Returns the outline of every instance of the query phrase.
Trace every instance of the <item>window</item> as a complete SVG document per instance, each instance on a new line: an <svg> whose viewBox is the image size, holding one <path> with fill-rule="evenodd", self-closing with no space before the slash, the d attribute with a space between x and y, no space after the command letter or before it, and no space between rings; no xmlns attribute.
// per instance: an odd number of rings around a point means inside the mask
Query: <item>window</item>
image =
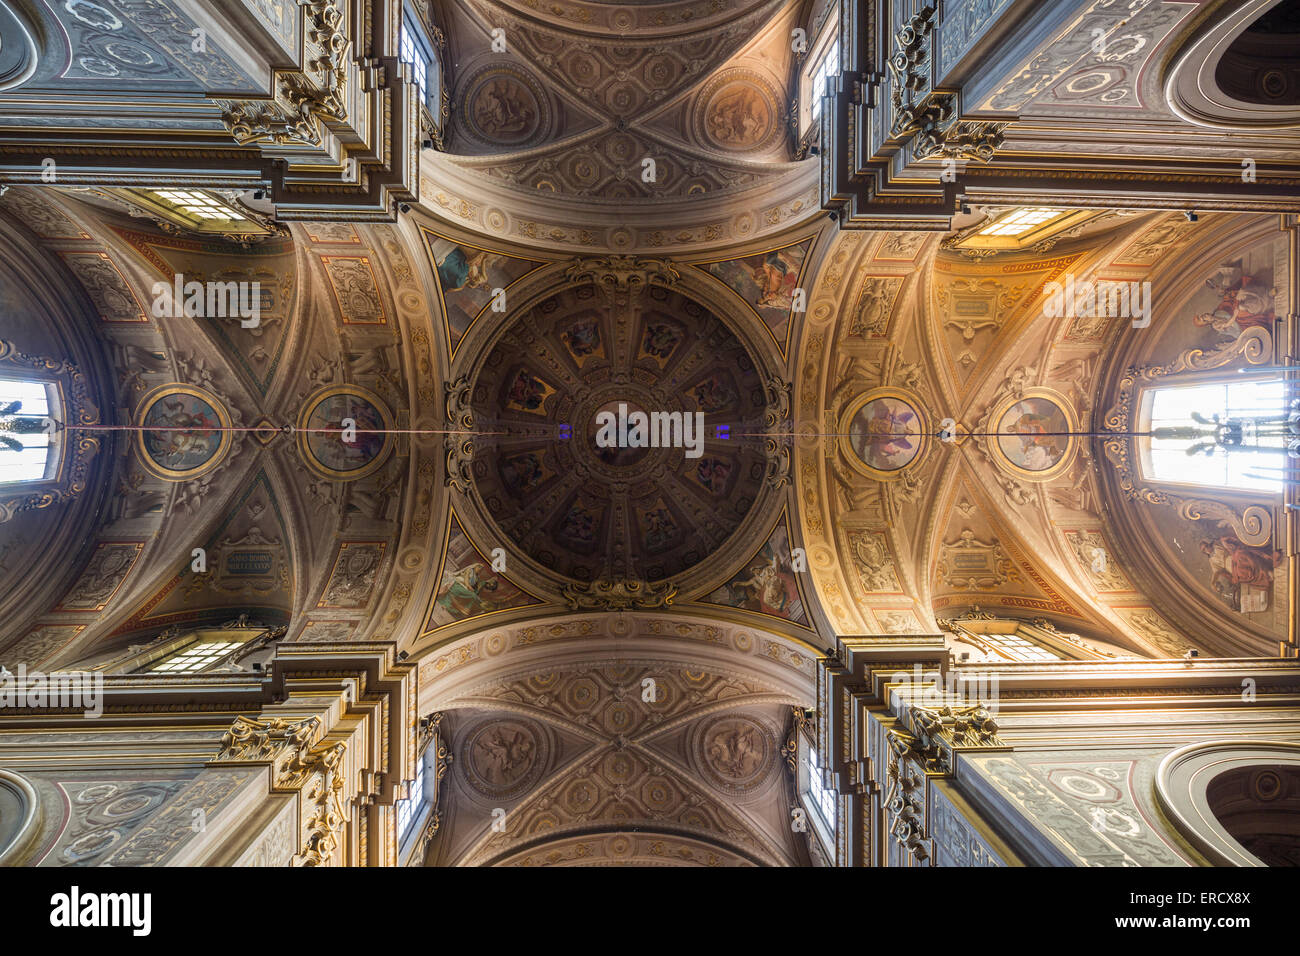
<svg viewBox="0 0 1300 956"><path fill-rule="evenodd" d="M999 218L990 224L979 230L978 235L994 236L1019 237L1037 226L1063 215L1060 210L1048 208L1035 207L1019 209Z"/></svg>
<svg viewBox="0 0 1300 956"><path fill-rule="evenodd" d="M1283 490L1283 470L1288 461L1285 413L1285 383L1280 379L1254 378L1164 387L1151 390L1143 407L1149 407L1143 460L1144 472L1153 480L1273 493Z"/></svg>
<svg viewBox="0 0 1300 956"><path fill-rule="evenodd" d="M984 634L985 641L992 646L994 652L1009 660L1026 662L1031 661L1051 661L1060 660L1061 656L1030 640L1017 631L1016 633Z"/></svg>
<svg viewBox="0 0 1300 956"><path fill-rule="evenodd" d="M399 55L401 60L411 65L414 80L418 88L421 103L430 108L436 118L438 114L434 100L435 95L441 96L438 87L438 65L433 53L432 47L425 34L411 13L407 10L402 22L399 39Z"/></svg>
<svg viewBox="0 0 1300 956"><path fill-rule="evenodd" d="M410 789L410 796L406 799L399 801L397 805L397 820L399 840L405 837L411 826L420 815L420 810L424 802L424 780L425 762L424 757L422 753L417 762L416 775Z"/></svg>
<svg viewBox="0 0 1300 956"><path fill-rule="evenodd" d="M242 221L246 218L226 204L201 191L186 189L160 189L150 191L152 195L178 209L200 220Z"/></svg>
<svg viewBox="0 0 1300 956"><path fill-rule="evenodd" d="M155 673L192 673L201 671L217 663L243 644L243 641L210 641L200 640L171 655L150 667L149 671Z"/></svg>
<svg viewBox="0 0 1300 956"><path fill-rule="evenodd" d="M809 94L810 98L810 112L812 124L817 124L822 108L822 98L827 93L827 82L839 73L839 49L838 38L834 38L818 60L810 76Z"/></svg>
<svg viewBox="0 0 1300 956"><path fill-rule="evenodd" d="M830 831L834 831L837 817L834 791L825 788L822 783L822 770L816 749L809 745L807 752L807 772L808 780L805 792L819 815Z"/></svg>
<svg viewBox="0 0 1300 956"><path fill-rule="evenodd" d="M45 421L50 414L50 386L42 382L0 379L0 482L37 481L47 478L55 462L50 456L51 444Z"/></svg>

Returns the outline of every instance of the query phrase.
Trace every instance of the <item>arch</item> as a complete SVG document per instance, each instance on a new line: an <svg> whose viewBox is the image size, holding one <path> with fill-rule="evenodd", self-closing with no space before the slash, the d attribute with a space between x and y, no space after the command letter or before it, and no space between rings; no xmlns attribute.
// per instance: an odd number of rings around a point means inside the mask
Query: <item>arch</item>
<svg viewBox="0 0 1300 956"><path fill-rule="evenodd" d="M1156 795L1160 806L1178 832L1216 866L1268 866L1242 844L1220 817L1224 807L1223 794L1213 794L1215 782L1222 784L1225 776L1253 768L1284 767L1294 774L1300 772L1300 744L1277 741L1242 739L1192 744L1173 751L1161 761L1156 773Z"/></svg>

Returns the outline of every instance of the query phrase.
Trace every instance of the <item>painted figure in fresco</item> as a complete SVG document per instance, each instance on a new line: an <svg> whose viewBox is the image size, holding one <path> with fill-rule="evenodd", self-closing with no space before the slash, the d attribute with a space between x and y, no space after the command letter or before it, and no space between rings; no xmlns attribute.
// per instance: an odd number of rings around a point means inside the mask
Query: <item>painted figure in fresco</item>
<svg viewBox="0 0 1300 956"><path fill-rule="evenodd" d="M662 323L651 323L646 326L643 337L642 351L657 358L667 359L680 341L680 333L672 326Z"/></svg>
<svg viewBox="0 0 1300 956"><path fill-rule="evenodd" d="M206 460L212 450L221 440L221 433L209 431L173 431L150 431L145 433L146 448L155 461L166 467L181 468L188 462L200 462ZM186 402L176 398L164 398L150 410L148 424L159 428L180 429L217 428L220 422L197 407L192 411L187 410Z"/></svg>
<svg viewBox="0 0 1300 956"><path fill-rule="evenodd" d="M1063 453L1060 446L1060 437L1049 433L1056 430L1053 415L1024 412L1008 426L1010 431L1020 436L1020 452L1019 459L1016 463L1031 471L1041 471L1049 469L1060 460Z"/></svg>
<svg viewBox="0 0 1300 956"><path fill-rule="evenodd" d="M738 579L731 584L733 591L738 590L745 596L740 606L784 617L788 606L798 592L791 575L782 569L779 558L769 546L765 546L759 557L749 568L750 577L743 580Z"/></svg>
<svg viewBox="0 0 1300 956"><path fill-rule="evenodd" d="M589 543L594 540L595 524L593 515L583 507L573 507L565 517L560 530L561 534L580 543Z"/></svg>
<svg viewBox="0 0 1300 956"><path fill-rule="evenodd" d="M676 531L676 526L668 512L665 508L659 507L644 513L645 525L645 542L647 550L656 551L668 545Z"/></svg>
<svg viewBox="0 0 1300 956"><path fill-rule="evenodd" d="M485 577L481 575L487 568L480 561L459 570L444 569L438 592L436 603L455 616L462 617L486 612L494 609L495 605L489 596L498 589L498 582L495 576Z"/></svg>
<svg viewBox="0 0 1300 956"><path fill-rule="evenodd" d="M1260 327L1272 331L1275 319L1273 300L1275 291L1261 277L1245 275L1240 261L1220 270L1205 283L1222 297L1217 307L1211 312L1196 315L1193 320L1198 327L1210 326L1226 337L1235 337L1247 328Z"/></svg>
<svg viewBox="0 0 1300 956"><path fill-rule="evenodd" d="M600 345L600 336L599 327L594 320L587 320L576 324L565 331L562 335L562 339L573 356L580 359L593 354Z"/></svg>
<svg viewBox="0 0 1300 956"><path fill-rule="evenodd" d="M508 730L493 728L478 737L475 743L475 768L491 783L498 786L507 786L517 779L530 767L534 749L534 740L522 729L508 728L514 732L507 736Z"/></svg>
<svg viewBox="0 0 1300 956"><path fill-rule="evenodd" d="M723 459L703 458L697 465L696 475L701 484L711 492L715 494L721 493L724 489L731 469L730 463Z"/></svg>
<svg viewBox="0 0 1300 956"><path fill-rule="evenodd" d="M311 436L313 452L326 466L342 471L360 468L374 459L383 449L385 435L379 432L385 427L381 416L368 402L356 401L347 396L337 396L329 400L329 406L320 410L322 420L314 421L310 427L327 430ZM344 421L348 417L355 423L355 442L343 442Z"/></svg>
<svg viewBox="0 0 1300 956"><path fill-rule="evenodd" d="M699 408L706 413L711 414L716 413L730 406L737 398L734 390L722 375L715 373L695 386L692 393Z"/></svg>
<svg viewBox="0 0 1300 956"><path fill-rule="evenodd" d="M752 267L752 277L758 288L755 306L788 309L792 304L793 291L798 280L800 263L785 250L776 250L767 254L762 261Z"/></svg>
<svg viewBox="0 0 1300 956"><path fill-rule="evenodd" d="M476 123L486 134L498 136L512 136L526 132L532 127L535 115L533 108L526 102L521 90L514 81L501 77L490 82L476 99L474 110Z"/></svg>
<svg viewBox="0 0 1300 956"><path fill-rule="evenodd" d="M507 459L502 468L503 481L513 494L518 496L530 492L540 485L545 478L541 462L536 454L530 453Z"/></svg>
<svg viewBox="0 0 1300 956"><path fill-rule="evenodd" d="M906 404L885 399L871 401L855 416L850 427L850 441L854 451L866 465L882 470L892 470L905 464L915 456L916 446L908 435L917 433L916 415Z"/></svg>
<svg viewBox="0 0 1300 956"><path fill-rule="evenodd" d="M463 289L490 288L492 281L488 272L499 261L504 260L504 256L479 250L467 250L463 247L455 246L438 265L438 276L445 293Z"/></svg>
<svg viewBox="0 0 1300 956"><path fill-rule="evenodd" d="M1282 556L1280 551L1271 551L1267 548L1246 546L1237 536L1224 534L1216 538L1202 539L1198 546L1209 562L1211 571L1211 585L1220 598L1232 608L1239 611L1266 610L1273 583L1273 573ZM1246 594L1258 595L1253 603L1242 600Z"/></svg>
<svg viewBox="0 0 1300 956"><path fill-rule="evenodd" d="M507 395L507 400L509 404L528 410L536 410L542 406L547 394L547 387L541 380L524 370L520 370Z"/></svg>

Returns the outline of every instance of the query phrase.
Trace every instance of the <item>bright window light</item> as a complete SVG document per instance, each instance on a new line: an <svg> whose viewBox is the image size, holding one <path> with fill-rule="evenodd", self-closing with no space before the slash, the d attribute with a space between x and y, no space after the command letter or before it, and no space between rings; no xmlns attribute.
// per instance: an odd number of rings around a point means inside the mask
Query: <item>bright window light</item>
<svg viewBox="0 0 1300 956"><path fill-rule="evenodd" d="M238 213L228 205L200 191L184 189L161 189L151 191L154 196L172 205L197 218L205 220L234 221L242 221L246 218Z"/></svg>
<svg viewBox="0 0 1300 956"><path fill-rule="evenodd" d="M978 232L977 235L1017 237L1030 231L1035 227L1062 214L1057 209L1035 207L1020 209L998 219Z"/></svg>
<svg viewBox="0 0 1300 956"><path fill-rule="evenodd" d="M980 635L1004 657L1013 661L1052 661L1061 659L1059 655L1055 654L1038 644L1017 633Z"/></svg>
<svg viewBox="0 0 1300 956"><path fill-rule="evenodd" d="M412 65L416 84L420 91L420 99L422 103L428 103L428 80L427 76L429 55L424 48L425 44L418 38L414 29L405 17L400 30L400 59Z"/></svg>
<svg viewBox="0 0 1300 956"><path fill-rule="evenodd" d="M186 647L151 667L149 671L169 673L197 672L215 664L228 655L236 648L241 646L242 642L228 642L197 642Z"/></svg>
<svg viewBox="0 0 1300 956"><path fill-rule="evenodd" d="M839 72L839 51L837 37L828 47L812 73L810 80L810 105L812 119L814 123L818 120L822 107L822 99L827 90L827 82Z"/></svg>
<svg viewBox="0 0 1300 956"><path fill-rule="evenodd" d="M1149 438L1150 477L1154 480L1278 493L1283 487L1283 470L1290 460L1286 454L1287 441L1280 423L1284 415L1285 383L1279 379L1250 379L1158 388L1152 395L1150 429L1164 429L1173 433ZM1226 445L1213 441L1215 415L1220 423L1235 423L1241 427L1240 443Z"/></svg>
<svg viewBox="0 0 1300 956"><path fill-rule="evenodd" d="M44 420L49 415L48 386L40 382L0 379L0 482L39 481L45 477L50 449L49 437L44 426Z"/></svg>
<svg viewBox="0 0 1300 956"><path fill-rule="evenodd" d="M397 806L397 818L399 838L405 836L413 823L419 815L419 810L424 800L424 776L425 764L424 757L422 754L417 762L417 771L410 790L410 797L399 802Z"/></svg>
<svg viewBox="0 0 1300 956"><path fill-rule="evenodd" d="M831 831L835 830L837 816L834 791L824 788L822 784L822 771L816 749L809 746L807 760L808 782L806 792L823 820Z"/></svg>

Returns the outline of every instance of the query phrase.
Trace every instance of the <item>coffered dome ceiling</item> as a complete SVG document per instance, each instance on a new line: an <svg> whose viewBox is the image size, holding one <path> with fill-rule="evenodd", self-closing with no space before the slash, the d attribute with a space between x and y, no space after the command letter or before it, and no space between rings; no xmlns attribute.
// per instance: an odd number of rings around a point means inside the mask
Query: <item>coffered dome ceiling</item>
<svg viewBox="0 0 1300 956"><path fill-rule="evenodd" d="M485 358L473 384L472 401L478 439L473 468L475 492L498 531L541 566L571 581L588 582L598 578L655 581L672 577L699 564L736 531L762 491L768 465L761 436L767 405L764 382L752 357L726 324L703 306L674 289L652 286L632 304L617 305L593 284L573 286L551 296L509 325ZM697 434L699 455L688 458L686 447L598 447L598 415L626 413L667 412L692 425L698 412L708 434ZM726 439L716 437L719 426L731 430Z"/></svg>

